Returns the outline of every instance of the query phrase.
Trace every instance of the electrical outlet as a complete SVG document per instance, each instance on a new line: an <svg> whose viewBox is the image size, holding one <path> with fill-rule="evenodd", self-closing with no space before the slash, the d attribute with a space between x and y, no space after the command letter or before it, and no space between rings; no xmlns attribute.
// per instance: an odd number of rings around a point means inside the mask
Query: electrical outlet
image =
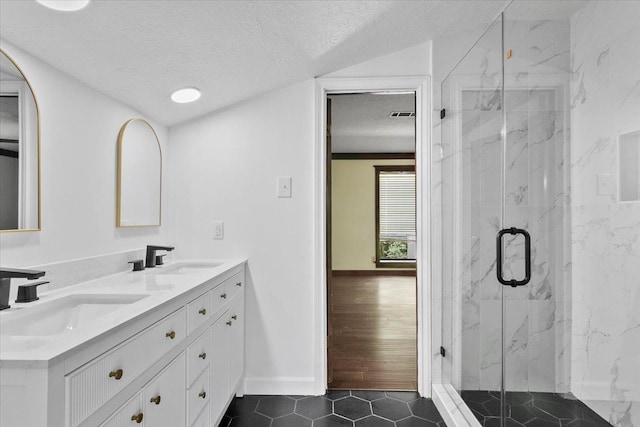
<svg viewBox="0 0 640 427"><path fill-rule="evenodd" d="M214 224L214 240L223 240L224 238L224 222L220 221L215 221Z"/></svg>

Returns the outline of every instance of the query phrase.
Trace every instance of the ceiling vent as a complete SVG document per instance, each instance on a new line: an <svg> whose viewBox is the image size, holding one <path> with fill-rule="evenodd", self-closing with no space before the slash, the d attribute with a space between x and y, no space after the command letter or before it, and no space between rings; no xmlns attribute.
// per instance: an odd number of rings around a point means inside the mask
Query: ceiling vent
<svg viewBox="0 0 640 427"><path fill-rule="evenodd" d="M392 118L404 118L415 117L415 112L391 112L389 117Z"/></svg>

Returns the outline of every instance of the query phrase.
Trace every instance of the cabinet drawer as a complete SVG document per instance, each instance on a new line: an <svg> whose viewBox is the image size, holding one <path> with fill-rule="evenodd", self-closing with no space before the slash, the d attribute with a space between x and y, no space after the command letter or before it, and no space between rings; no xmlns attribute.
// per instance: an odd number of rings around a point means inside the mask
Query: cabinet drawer
<svg viewBox="0 0 640 427"><path fill-rule="evenodd" d="M188 316L188 332L190 334L207 321L211 315L211 297L209 291L188 304L187 308Z"/></svg>
<svg viewBox="0 0 640 427"><path fill-rule="evenodd" d="M220 309L231 299L231 295L228 288L229 282L225 282L220 285L211 291L211 296L212 314L216 312Z"/></svg>
<svg viewBox="0 0 640 427"><path fill-rule="evenodd" d="M188 420L189 425L195 420L208 402L210 398L209 375L209 370L207 367L204 372L199 376L187 392Z"/></svg>
<svg viewBox="0 0 640 427"><path fill-rule="evenodd" d="M178 344L186 335L186 314L183 307L109 352L69 375L66 380L68 408L68 417L72 427L77 426L92 413L120 391L157 360Z"/></svg>
<svg viewBox="0 0 640 427"><path fill-rule="evenodd" d="M208 330L189 346L187 350L187 386L191 385L193 382L208 365L211 357L211 344L210 335Z"/></svg>
<svg viewBox="0 0 640 427"><path fill-rule="evenodd" d="M142 393L140 392L121 407L106 421L98 427L124 427L143 426L144 420Z"/></svg>
<svg viewBox="0 0 640 427"><path fill-rule="evenodd" d="M209 403L207 403L199 417L192 423L190 427L211 427L210 418L210 414Z"/></svg>
<svg viewBox="0 0 640 427"><path fill-rule="evenodd" d="M229 298L232 298L243 291L245 286L244 279L244 272L240 272L224 282L227 286L227 291L229 295Z"/></svg>

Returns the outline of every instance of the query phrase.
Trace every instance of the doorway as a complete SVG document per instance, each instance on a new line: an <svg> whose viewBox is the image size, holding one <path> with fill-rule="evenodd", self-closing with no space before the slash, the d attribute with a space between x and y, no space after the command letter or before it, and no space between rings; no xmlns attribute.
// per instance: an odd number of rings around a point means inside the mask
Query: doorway
<svg viewBox="0 0 640 427"><path fill-rule="evenodd" d="M416 253L417 244L416 217L416 96L414 91L370 93L344 93L327 95L326 145L327 149L326 215L327 379L327 389L390 390L418 390L418 356Z"/></svg>

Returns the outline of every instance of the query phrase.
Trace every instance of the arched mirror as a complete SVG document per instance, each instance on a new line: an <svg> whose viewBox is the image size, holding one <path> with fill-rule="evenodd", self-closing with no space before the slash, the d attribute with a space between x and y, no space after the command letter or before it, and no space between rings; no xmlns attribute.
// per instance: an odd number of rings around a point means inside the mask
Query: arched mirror
<svg viewBox="0 0 640 427"><path fill-rule="evenodd" d="M15 61L0 48L0 232L17 231L40 231L40 176L39 115L38 106L30 84Z"/></svg>
<svg viewBox="0 0 640 427"><path fill-rule="evenodd" d="M118 181L117 214L116 227L158 226L161 224L161 213L162 155L159 141L156 132L148 122L139 118L129 119L122 127L118 137Z"/></svg>

